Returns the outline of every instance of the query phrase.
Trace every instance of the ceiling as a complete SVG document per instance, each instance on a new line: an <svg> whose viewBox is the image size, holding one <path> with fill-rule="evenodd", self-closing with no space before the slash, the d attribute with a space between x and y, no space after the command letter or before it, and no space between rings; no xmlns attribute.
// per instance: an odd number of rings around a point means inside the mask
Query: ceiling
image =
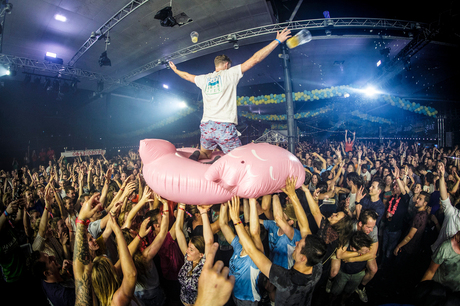
<svg viewBox="0 0 460 306"><path fill-rule="evenodd" d="M110 31L111 42L107 51L113 66L99 67L98 59L105 46L103 41L96 42L77 62L75 66L81 69L121 78L131 71L148 63L167 56L173 52L191 46L190 32L197 31L201 42L234 32L288 20L299 1L295 0L172 0L173 15L184 12L194 21L181 27L161 27L159 21L154 19L156 12L169 5L170 1L155 1L151 0L125 18ZM329 10L332 17L356 17L396 19L428 23L441 20L442 29L438 35L410 59L410 66L397 72L397 77L390 80L385 89L390 94L415 100L423 105L440 106L440 102L459 102L455 86L459 78L460 65L456 59L459 53L458 8L455 1L441 0L429 5L420 5L420 1L405 1L402 8L399 1L390 0L377 2L352 0L346 2L335 0L331 1L303 1L294 19L301 20L323 18L322 11ZM9 0L13 5L12 13L6 16L3 38L2 53L10 55L42 60L47 51L54 52L67 63L96 29L100 27L130 1L126 0ZM407 32L396 35L388 31L367 29L352 33L343 33L333 30L332 36L325 36L324 29L312 30L314 40L290 51L291 72L294 91L310 90L342 85L363 86L379 74L375 63L382 58L380 49L391 48L389 60L399 53L411 40ZM275 37L274 33L240 41L238 50L233 49L231 43L175 59L179 69L195 74L212 72L214 55L226 52L232 59L234 64L242 63ZM257 95L283 92L284 78L282 62L276 49L267 59L245 74L239 85L239 95ZM199 90L192 84L181 79L162 65L130 79L137 82L158 88L167 83L171 92L199 100ZM284 110L278 106L268 107L250 107L250 111L265 113ZM131 88L118 88L115 93L138 97L141 93ZM81 87L92 90L96 89L95 81L82 80ZM67 22L61 22L54 19L55 14L65 15ZM143 99L152 93L146 93Z"/></svg>

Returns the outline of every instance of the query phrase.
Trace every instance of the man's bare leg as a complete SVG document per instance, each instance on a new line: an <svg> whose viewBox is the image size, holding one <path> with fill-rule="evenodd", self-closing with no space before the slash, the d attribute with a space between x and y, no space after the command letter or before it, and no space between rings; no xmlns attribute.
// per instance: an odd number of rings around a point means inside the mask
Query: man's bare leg
<svg viewBox="0 0 460 306"><path fill-rule="evenodd" d="M202 159L210 159L212 154L212 150L208 150L204 148L201 145L200 147L200 153L199 160Z"/></svg>

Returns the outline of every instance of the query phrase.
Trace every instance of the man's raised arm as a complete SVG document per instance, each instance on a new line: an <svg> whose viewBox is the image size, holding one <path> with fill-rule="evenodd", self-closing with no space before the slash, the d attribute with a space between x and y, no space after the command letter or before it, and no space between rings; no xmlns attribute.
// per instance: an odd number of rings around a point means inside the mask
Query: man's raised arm
<svg viewBox="0 0 460 306"><path fill-rule="evenodd" d="M244 73L259 63L269 55L277 46L285 41L290 37L291 37L290 32L291 31L286 28L279 32L278 32L275 40L274 40L269 44L260 50L258 51L250 58L241 65L241 72Z"/></svg>
<svg viewBox="0 0 460 306"><path fill-rule="evenodd" d="M172 70L178 75L182 78L193 83L195 83L195 75L190 74L190 73L178 70L174 63L171 61L169 61L169 65Z"/></svg>

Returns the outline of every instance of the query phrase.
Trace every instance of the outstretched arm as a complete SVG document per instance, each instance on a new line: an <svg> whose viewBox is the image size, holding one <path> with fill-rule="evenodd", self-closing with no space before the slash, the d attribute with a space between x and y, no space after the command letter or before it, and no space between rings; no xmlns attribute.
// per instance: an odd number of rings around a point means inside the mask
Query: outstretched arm
<svg viewBox="0 0 460 306"><path fill-rule="evenodd" d="M87 237L87 225L85 224L94 213L100 209L101 204L92 207L96 197L99 194L95 194L88 201L83 204L79 214L79 221L76 225L76 232L73 262L73 267L75 282L76 301L75 305L92 305L91 271L92 265L90 258L89 247Z"/></svg>
<svg viewBox="0 0 460 306"><path fill-rule="evenodd" d="M244 73L259 63L269 55L279 44L284 42L285 41L290 37L291 37L290 32L291 31L286 28L279 32L278 32L275 40L274 40L268 45L255 53L251 58L244 62L241 66L241 72Z"/></svg>
<svg viewBox="0 0 460 306"><path fill-rule="evenodd" d="M317 203L314 199L309 190L305 185L302 185L302 189L305 193L306 197L311 213L313 216L316 222L318 227L320 227L320 226L323 216Z"/></svg>
<svg viewBox="0 0 460 306"><path fill-rule="evenodd" d="M265 276L269 277L269 273L272 265L272 262L257 248L242 224L239 215L239 198L236 196L234 196L230 204L230 215L240 240L240 242L244 249L256 265Z"/></svg>
<svg viewBox="0 0 460 306"><path fill-rule="evenodd" d="M201 215L202 220L203 224L203 235L205 243L205 255L210 251L212 246L214 242L213 232L212 231L211 226L208 215L208 212L212 205L198 205L197 207Z"/></svg>
<svg viewBox="0 0 460 306"><path fill-rule="evenodd" d="M162 246L168 232L169 220L169 208L168 203L166 200L162 199L163 207L163 214L160 226L160 231L153 241L150 245L144 252L144 257L148 261L152 260Z"/></svg>
<svg viewBox="0 0 460 306"><path fill-rule="evenodd" d="M275 221L278 227L280 227L289 239L292 240L294 237L295 232L293 227L288 224L284 216L284 214L278 195L274 195L272 196L273 206L274 215L275 217Z"/></svg>
<svg viewBox="0 0 460 306"><path fill-rule="evenodd" d="M175 231L178 244L184 256L185 256L187 248L187 244L185 236L183 232L185 206L185 205L186 204L180 203L178 205L177 218L175 223L176 229Z"/></svg>
<svg viewBox="0 0 460 306"><path fill-rule="evenodd" d="M252 239L257 248L262 252L264 252L264 249L262 241L260 237L260 230L259 217L257 211L257 202L255 198L251 198L250 200L249 198L250 212L250 233L252 237Z"/></svg>
<svg viewBox="0 0 460 306"><path fill-rule="evenodd" d="M122 284L113 295L112 305L126 305L130 302L134 295L134 291L136 283L137 277L137 271L127 245L120 228L116 222L113 216L110 215L109 220L111 224L112 229L115 234L118 247L119 256L121 264L121 268L123 276Z"/></svg>
<svg viewBox="0 0 460 306"><path fill-rule="evenodd" d="M218 219L220 226L222 232L226 240L230 245L235 237L234 233L228 224L228 208L230 204L230 200L226 203L222 203L220 209L219 219Z"/></svg>
<svg viewBox="0 0 460 306"><path fill-rule="evenodd" d="M297 179L292 177L293 178L287 178L286 185L284 189L282 189L289 197L293 205L295 214L298 220L301 237L305 237L311 233L308 220L305 212L301 205L299 200L295 191L295 185Z"/></svg>
<svg viewBox="0 0 460 306"><path fill-rule="evenodd" d="M195 77L197 76L190 74L190 73L178 70L174 63L171 61L169 61L169 65L172 70L178 75L182 78L193 83L195 83Z"/></svg>

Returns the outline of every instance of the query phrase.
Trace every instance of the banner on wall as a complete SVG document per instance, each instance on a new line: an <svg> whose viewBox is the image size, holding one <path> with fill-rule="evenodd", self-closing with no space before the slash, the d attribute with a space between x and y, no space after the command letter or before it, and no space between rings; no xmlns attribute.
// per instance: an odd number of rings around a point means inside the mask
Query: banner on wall
<svg viewBox="0 0 460 306"><path fill-rule="evenodd" d="M86 156L97 155L101 155L106 153L106 150L100 149L93 149L91 150L71 150L63 152L61 152L61 156L66 157L71 157Z"/></svg>

